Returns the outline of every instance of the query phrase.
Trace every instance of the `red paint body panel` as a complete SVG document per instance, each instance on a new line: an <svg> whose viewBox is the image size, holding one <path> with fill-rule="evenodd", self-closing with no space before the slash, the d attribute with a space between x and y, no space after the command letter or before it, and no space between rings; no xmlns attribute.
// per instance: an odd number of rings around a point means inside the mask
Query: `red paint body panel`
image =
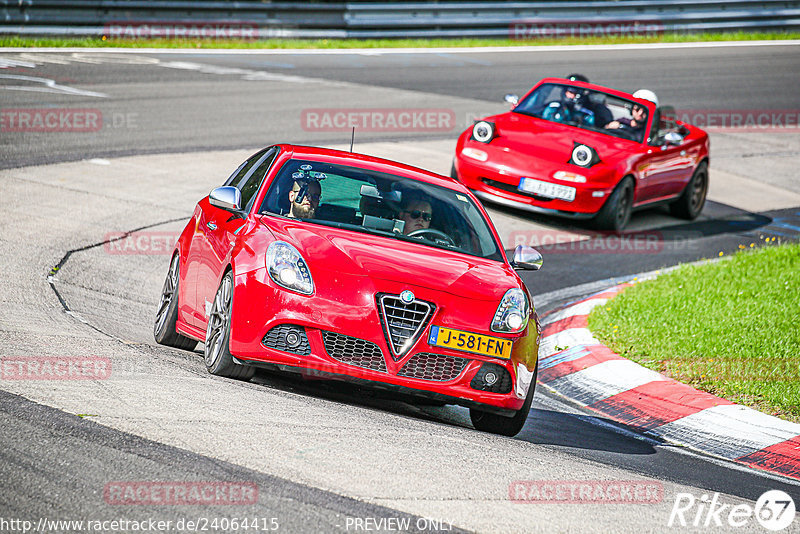
<svg viewBox="0 0 800 534"><path fill-rule="evenodd" d="M505 257L498 261L405 241L273 215L258 214L255 208L243 219L210 205L207 197L201 200L177 243L181 259L178 331L202 341L207 323L204 303L212 301L225 270L233 269L234 285L230 345L231 354L245 364L276 364L379 382L508 410L518 410L524 401L513 386L508 394L491 393L470 388L470 382L485 361L504 366L516 384L518 363L534 371L538 361L539 324L534 311L526 330L516 334L493 333L489 327L504 293L513 287L528 291ZM368 156L315 148L280 145L280 152L255 197L254 207L260 205L270 184L284 162L292 158L357 166L452 189L473 199L485 219L489 219L479 202L457 181L416 168ZM396 361L391 356L376 302L376 293L398 294L410 289L418 300L435 303L435 312L419 339L403 357ZM281 287L270 278L266 265L266 249L277 240L292 244L306 260L316 291L307 296ZM514 340L511 359L507 360L428 345L428 333L433 325ZM321 331L335 332L379 345L386 363L386 372L352 366L332 358L325 350ZM470 360L458 377L446 382L397 376L404 365L420 351ZM261 343L270 328L285 324L304 326L311 354L299 355L267 347ZM499 242L495 228L489 223L494 239ZM217 225L215 230L209 229L208 222Z"/></svg>
<svg viewBox="0 0 800 534"><path fill-rule="evenodd" d="M709 144L706 132L688 124L689 133L679 146L654 146L647 143L650 124L644 136L645 142L638 142L510 111L484 118L496 125L496 137L486 144L472 139L472 126L458 137L454 165L458 178L470 189L482 194L481 198L542 210L552 210L553 214L578 217L590 217L599 212L618 183L626 176L634 177L634 207L641 207L651 203L676 197L682 192L700 161L708 158ZM576 198L572 201L536 197L516 191L522 176L576 188ZM651 102L634 98L629 94L589 83L575 82L546 77L528 93L545 83L568 84L605 93L644 106L651 118L656 108ZM574 142L594 147L601 161L588 169L569 162ZM583 174L587 179L586 183L565 182L552 177L557 170ZM483 162L463 155L464 148L481 150L487 154L487 160ZM488 180L504 185L490 184Z"/></svg>

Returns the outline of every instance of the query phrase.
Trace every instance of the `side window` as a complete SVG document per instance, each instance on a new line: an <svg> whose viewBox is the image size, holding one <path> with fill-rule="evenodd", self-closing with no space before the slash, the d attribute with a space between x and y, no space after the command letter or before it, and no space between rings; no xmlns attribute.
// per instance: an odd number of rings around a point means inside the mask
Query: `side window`
<svg viewBox="0 0 800 534"><path fill-rule="evenodd" d="M260 151L252 156L238 167L234 172L225 182L222 186L231 186L238 187L238 183L247 175L247 173L253 166L263 155L268 149Z"/></svg>
<svg viewBox="0 0 800 534"><path fill-rule="evenodd" d="M241 199L242 205L245 211L249 211L258 190L266 174L274 160L278 152L278 147L272 147L264 153L257 163L253 166L254 170L244 177L243 181L237 185L241 193Z"/></svg>

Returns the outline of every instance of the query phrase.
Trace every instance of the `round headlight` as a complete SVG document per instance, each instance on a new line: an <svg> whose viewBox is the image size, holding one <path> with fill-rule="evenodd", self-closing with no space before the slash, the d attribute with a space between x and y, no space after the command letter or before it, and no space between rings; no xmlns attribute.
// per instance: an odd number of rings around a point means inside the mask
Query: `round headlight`
<svg viewBox="0 0 800 534"><path fill-rule="evenodd" d="M297 281L297 275L293 269L289 268L285 268L279 271L279 277L281 281L284 285L289 286L293 286Z"/></svg>
<svg viewBox="0 0 800 534"><path fill-rule="evenodd" d="M593 152L591 148L585 145L578 145L573 149L572 154L572 161L576 164L582 166L587 166L591 164L593 157Z"/></svg>
<svg viewBox="0 0 800 534"><path fill-rule="evenodd" d="M516 331L520 329L523 324L523 318L520 313L513 312L508 315L506 319L506 323L511 331Z"/></svg>
<svg viewBox="0 0 800 534"><path fill-rule="evenodd" d="M479 121L473 126L473 130L472 135L475 140L484 143L488 143L493 139L494 135L494 126L492 123L485 121Z"/></svg>

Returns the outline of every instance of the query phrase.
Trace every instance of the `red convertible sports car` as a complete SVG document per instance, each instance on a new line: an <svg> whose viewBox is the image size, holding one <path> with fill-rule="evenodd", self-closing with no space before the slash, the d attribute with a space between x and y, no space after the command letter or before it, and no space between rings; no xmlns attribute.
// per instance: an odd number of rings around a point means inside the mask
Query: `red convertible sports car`
<svg viewBox="0 0 800 534"><path fill-rule="evenodd" d="M511 94L505 98L515 106L511 111L483 119L461 134L458 140L452 173L481 199L541 213L580 219L594 218L595 226L617 232L626 225L633 210L666 202L674 215L691 220L697 217L704 205L708 188L709 139L703 130L677 120L673 107L657 105L657 98L649 90L633 95L578 80L545 78L520 100Z"/></svg>
<svg viewBox="0 0 800 534"><path fill-rule="evenodd" d="M154 327L156 342L189 350L202 340L207 370L214 375L248 379L258 366L320 377L351 380L430 401L468 406L476 429L510 435L518 433L527 418L535 386L540 325L528 292L514 269L539 269L542 256L531 247L518 247L510 263L481 204L457 180L386 160L340 151L278 144L261 150L244 162L224 183L199 202L178 241L163 289Z"/></svg>

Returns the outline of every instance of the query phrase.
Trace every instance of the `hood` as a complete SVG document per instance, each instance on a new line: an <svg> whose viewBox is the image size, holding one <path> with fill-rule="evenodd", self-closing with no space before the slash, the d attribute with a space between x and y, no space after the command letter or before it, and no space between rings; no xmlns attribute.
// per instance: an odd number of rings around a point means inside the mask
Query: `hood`
<svg viewBox="0 0 800 534"><path fill-rule="evenodd" d="M630 154L632 145L638 145L634 142L602 133L547 121L519 113L508 112L485 119L496 124L497 137L489 144L530 157L537 157L559 165L568 164L575 142L589 145L596 150L602 162L611 166L618 160Z"/></svg>
<svg viewBox="0 0 800 534"><path fill-rule="evenodd" d="M406 284L444 292L472 300L499 301L509 288L522 287L521 281L509 265L499 262L396 239L277 217L263 217L262 222L278 239L287 241L298 249L306 261L317 285L323 287L327 280L341 283L342 275L368 278Z"/></svg>

